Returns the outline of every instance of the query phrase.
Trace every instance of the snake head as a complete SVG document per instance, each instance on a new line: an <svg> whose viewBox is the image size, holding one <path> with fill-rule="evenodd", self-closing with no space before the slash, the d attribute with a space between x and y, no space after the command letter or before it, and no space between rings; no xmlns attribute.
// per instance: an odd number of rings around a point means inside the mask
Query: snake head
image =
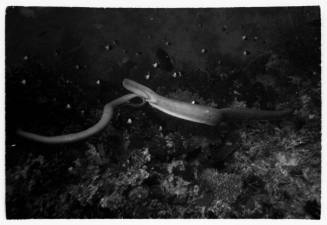
<svg viewBox="0 0 327 225"><path fill-rule="evenodd" d="M156 102L156 98L155 96L157 95L154 91L147 87L132 80L128 79L124 79L122 85L128 90L132 92L142 98L147 102L154 103Z"/></svg>

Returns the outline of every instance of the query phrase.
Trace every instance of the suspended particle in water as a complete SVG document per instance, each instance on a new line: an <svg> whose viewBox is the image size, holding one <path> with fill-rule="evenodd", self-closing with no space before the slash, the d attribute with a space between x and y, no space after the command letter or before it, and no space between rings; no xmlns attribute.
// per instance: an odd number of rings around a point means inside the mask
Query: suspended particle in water
<svg viewBox="0 0 327 225"><path fill-rule="evenodd" d="M176 78L177 77L177 73L175 71L172 75L173 78Z"/></svg>
<svg viewBox="0 0 327 225"><path fill-rule="evenodd" d="M242 38L242 40L247 40L247 36L245 35L243 35Z"/></svg>
<svg viewBox="0 0 327 225"><path fill-rule="evenodd" d="M171 44L168 40L167 42L166 40L165 45L170 46Z"/></svg>
<svg viewBox="0 0 327 225"><path fill-rule="evenodd" d="M180 72L178 72L178 76L181 77L182 77L182 73Z"/></svg>
<svg viewBox="0 0 327 225"><path fill-rule="evenodd" d="M219 60L217 61L218 65L221 65L221 60Z"/></svg>
<svg viewBox="0 0 327 225"><path fill-rule="evenodd" d="M16 147L16 144L11 144L10 147Z"/></svg>
<svg viewBox="0 0 327 225"><path fill-rule="evenodd" d="M150 77L150 73L148 73L145 75L145 79L148 80L149 80L151 76Z"/></svg>
<svg viewBox="0 0 327 225"><path fill-rule="evenodd" d="M163 130L162 126L159 126L158 130L159 128L159 131L161 131Z"/></svg>
<svg viewBox="0 0 327 225"><path fill-rule="evenodd" d="M85 110L81 110L80 112L83 117L85 113Z"/></svg>
<svg viewBox="0 0 327 225"><path fill-rule="evenodd" d="M101 83L100 79L99 81L98 79L96 82L97 85L100 85Z"/></svg>
<svg viewBox="0 0 327 225"><path fill-rule="evenodd" d="M112 49L112 46L108 44L108 45L105 46L105 50L108 51Z"/></svg>
<svg viewBox="0 0 327 225"><path fill-rule="evenodd" d="M66 109L71 109L71 105L69 104L67 104L66 107Z"/></svg>
<svg viewBox="0 0 327 225"><path fill-rule="evenodd" d="M243 53L244 56L246 56L250 54L251 53L247 50L244 50Z"/></svg>
<svg viewBox="0 0 327 225"><path fill-rule="evenodd" d="M159 64L157 63L159 62L155 62L152 66L155 68L157 68Z"/></svg>
<svg viewBox="0 0 327 225"><path fill-rule="evenodd" d="M22 58L26 61L27 59L28 61L28 56L27 55Z"/></svg>
<svg viewBox="0 0 327 225"><path fill-rule="evenodd" d="M78 70L80 69L80 67L77 63L77 65L75 65L75 69Z"/></svg>
<svg viewBox="0 0 327 225"><path fill-rule="evenodd" d="M258 40L258 36L254 36L253 38L255 42L256 41Z"/></svg>
<svg viewBox="0 0 327 225"><path fill-rule="evenodd" d="M208 51L204 48L202 50L201 48L201 53L204 54Z"/></svg>
<svg viewBox="0 0 327 225"><path fill-rule="evenodd" d="M196 104L196 102L194 100L190 103L192 104Z"/></svg>
<svg viewBox="0 0 327 225"><path fill-rule="evenodd" d="M23 79L21 82L22 85L26 85L26 79Z"/></svg>
<svg viewBox="0 0 327 225"><path fill-rule="evenodd" d="M127 124L132 124L132 119L130 117L127 121Z"/></svg>

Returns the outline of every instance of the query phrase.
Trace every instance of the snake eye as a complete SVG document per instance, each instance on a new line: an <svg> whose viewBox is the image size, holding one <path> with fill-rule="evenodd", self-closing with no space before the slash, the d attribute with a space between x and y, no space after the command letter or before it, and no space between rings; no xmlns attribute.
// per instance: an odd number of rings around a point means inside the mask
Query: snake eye
<svg viewBox="0 0 327 225"><path fill-rule="evenodd" d="M138 96L134 98L133 98L128 101L128 105L135 107L139 107L143 106L146 102L146 99Z"/></svg>

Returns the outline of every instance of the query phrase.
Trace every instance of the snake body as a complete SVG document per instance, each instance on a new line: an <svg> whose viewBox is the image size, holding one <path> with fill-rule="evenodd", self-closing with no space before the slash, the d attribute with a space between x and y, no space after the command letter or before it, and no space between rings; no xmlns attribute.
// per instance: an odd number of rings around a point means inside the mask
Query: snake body
<svg viewBox="0 0 327 225"><path fill-rule="evenodd" d="M217 125L220 121L226 119L235 120L242 119L240 120L261 119L278 119L291 113L292 109L288 109L279 111L267 111L252 109L247 109L225 108L219 109L207 106L194 104L172 99L159 95L151 89L141 84L129 79L124 79L123 84L125 88L134 94L128 94L118 98L106 104L104 107L101 119L93 126L81 132L56 136L45 136L25 131L18 129L17 134L27 139L48 144L60 144L76 142L87 138L101 131L108 123L112 117L114 109L117 106L127 102L133 98L138 97L147 102L153 107L165 113L175 117L194 122L213 126Z"/></svg>
<svg viewBox="0 0 327 225"><path fill-rule="evenodd" d="M127 102L132 99L139 96L135 94L127 94L112 101L106 104L104 107L102 115L100 119L96 124L89 128L83 131L75 133L63 135L55 136L45 136L25 131L20 129L16 131L18 135L30 140L47 144L61 144L77 142L85 139L101 131L108 123L112 117L114 109L117 106Z"/></svg>
<svg viewBox="0 0 327 225"><path fill-rule="evenodd" d="M278 119L287 115L291 113L293 109L287 109L278 111L274 111L251 109L223 108L219 109L207 106L193 104L172 99L167 98L158 94L149 88L132 80L128 79L124 79L123 86L128 90L138 95L143 98L153 107L165 113L173 116L179 118L191 121L208 125L213 126L217 125L221 120L248 120L255 119L259 120L266 119L270 120L274 119Z"/></svg>

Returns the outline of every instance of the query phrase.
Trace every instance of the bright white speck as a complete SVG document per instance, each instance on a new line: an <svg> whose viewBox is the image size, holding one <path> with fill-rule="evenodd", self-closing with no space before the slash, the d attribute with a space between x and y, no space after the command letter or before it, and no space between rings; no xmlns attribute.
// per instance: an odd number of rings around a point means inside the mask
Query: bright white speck
<svg viewBox="0 0 327 225"><path fill-rule="evenodd" d="M79 65L75 65L75 69L79 70L78 69L81 67Z"/></svg>
<svg viewBox="0 0 327 225"><path fill-rule="evenodd" d="M201 50L202 55L203 54L207 52L208 51L204 48L202 49Z"/></svg>
<svg viewBox="0 0 327 225"><path fill-rule="evenodd" d="M11 147L16 147L16 144L12 144Z"/></svg>
<svg viewBox="0 0 327 225"><path fill-rule="evenodd" d="M178 72L178 76L181 77L182 77L182 73L180 72Z"/></svg>
<svg viewBox="0 0 327 225"><path fill-rule="evenodd" d="M69 104L67 104L66 107L66 109L71 109L71 105Z"/></svg>
<svg viewBox="0 0 327 225"><path fill-rule="evenodd" d="M148 73L145 75L145 79L148 80L149 80L151 76L150 77L150 73Z"/></svg>
<svg viewBox="0 0 327 225"><path fill-rule="evenodd" d="M191 104L195 104L195 103L194 99L191 103Z"/></svg>
<svg viewBox="0 0 327 225"><path fill-rule="evenodd" d="M153 65L154 68L157 68L158 67L158 63L156 61Z"/></svg>
<svg viewBox="0 0 327 225"><path fill-rule="evenodd" d="M244 49L243 54L245 56L250 54L249 51L245 50Z"/></svg>
<svg viewBox="0 0 327 225"><path fill-rule="evenodd" d="M26 80L24 78L21 82L22 85L26 85Z"/></svg>
<svg viewBox="0 0 327 225"><path fill-rule="evenodd" d="M315 115L314 114L310 114L309 117L310 121L311 120L315 118Z"/></svg>
<svg viewBox="0 0 327 225"><path fill-rule="evenodd" d="M110 45L106 45L105 48L108 52L111 48L111 46Z"/></svg>
<svg viewBox="0 0 327 225"><path fill-rule="evenodd" d="M98 85L100 85L101 81L100 83L100 80L97 80L96 83Z"/></svg>
<svg viewBox="0 0 327 225"><path fill-rule="evenodd" d="M175 78L177 77L177 73L175 72L171 75Z"/></svg>
<svg viewBox="0 0 327 225"><path fill-rule="evenodd" d="M23 58L24 60L28 60L28 56L24 56Z"/></svg>
<svg viewBox="0 0 327 225"><path fill-rule="evenodd" d="M127 121L127 124L132 124L132 121L130 117Z"/></svg>
<svg viewBox="0 0 327 225"><path fill-rule="evenodd" d="M245 36L244 34L242 37L242 40L246 40L247 38L246 34Z"/></svg>
<svg viewBox="0 0 327 225"><path fill-rule="evenodd" d="M162 126L159 126L159 131L162 131L163 130Z"/></svg>

